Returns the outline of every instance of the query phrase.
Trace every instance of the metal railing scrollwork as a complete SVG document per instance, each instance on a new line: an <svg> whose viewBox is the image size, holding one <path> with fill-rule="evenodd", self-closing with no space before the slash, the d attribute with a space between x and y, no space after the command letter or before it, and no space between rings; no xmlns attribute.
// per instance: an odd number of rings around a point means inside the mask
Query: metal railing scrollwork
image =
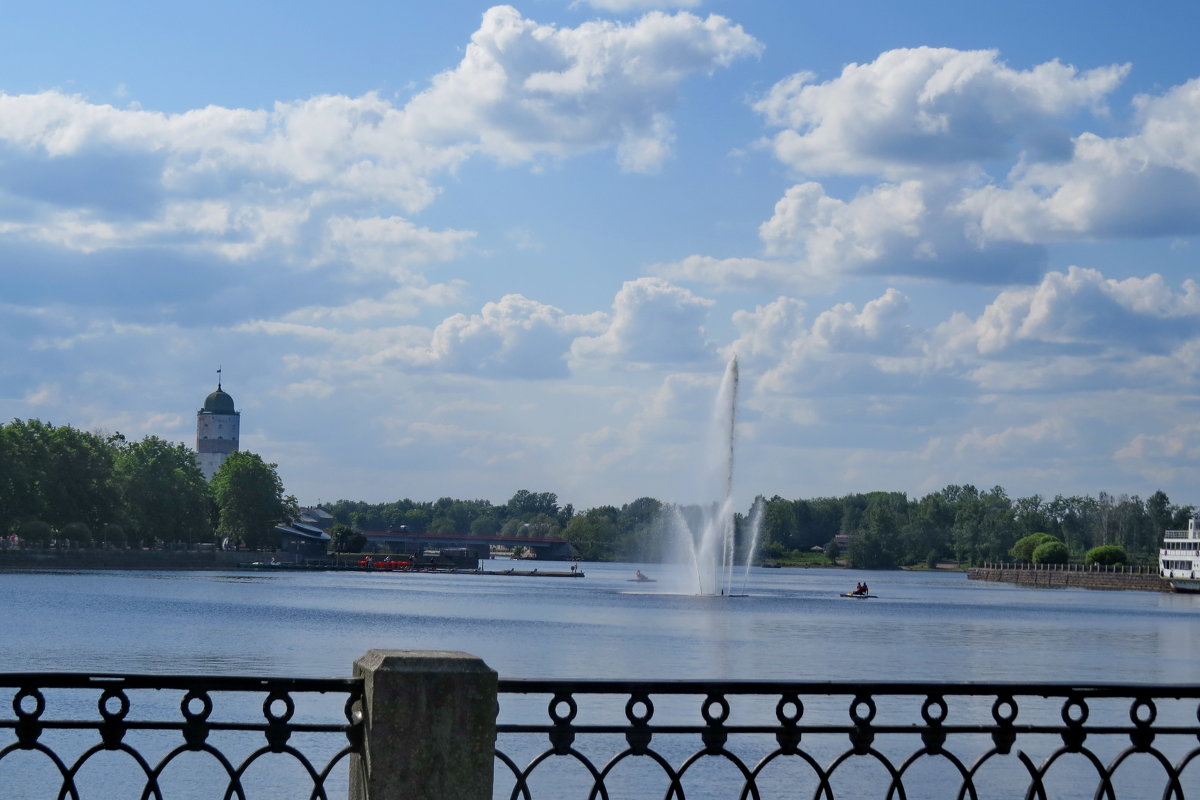
<svg viewBox="0 0 1200 800"><path fill-rule="evenodd" d="M49 786L60 799L97 795L81 787L103 784L106 795L161 800L164 796L246 798L269 792L273 797L282 780L288 784L288 796L344 797L349 756L362 746L361 681L347 678L311 679L35 673L0 674L0 748L0 779L9 797L41 796Z"/></svg>
<svg viewBox="0 0 1200 800"><path fill-rule="evenodd" d="M1200 797L1200 687L1111 685L855 683L543 681L501 680L495 797L529 800L570 795L583 798L660 797L668 799L806 797L822 800L863 797L976 799L981 797L1187 799ZM536 707L547 701L547 716L535 721Z"/></svg>
<svg viewBox="0 0 1200 800"><path fill-rule="evenodd" d="M865 797L905 800L1024 798L1031 800L1200 800L1200 685L1081 685L1062 683L923 683L503 680L472 655L434 651L372 651L355 662L355 678L312 679L0 673L0 798L79 800L90 796L168 800L298 798L461 800L622 800L661 797L667 800L848 800Z"/></svg>

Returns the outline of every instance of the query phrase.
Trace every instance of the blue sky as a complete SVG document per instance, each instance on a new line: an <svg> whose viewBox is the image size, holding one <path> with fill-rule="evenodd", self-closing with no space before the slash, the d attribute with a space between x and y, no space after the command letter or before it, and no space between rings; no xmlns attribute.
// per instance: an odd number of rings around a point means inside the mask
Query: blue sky
<svg viewBox="0 0 1200 800"><path fill-rule="evenodd" d="M1167 492L1175 503L1200 503L1200 241L1200 9L1193 3L799 3L603 0L493 5L455 0L436 4L116 4L52 2L9 10L0 39L0 415L194 443L195 412L221 373L242 414L242 446L277 463L287 488L303 502L452 497L505 500L517 490L552 491L579 509L638 498L695 501L712 399L729 357L741 363L736 486L745 506L755 493L797 498L891 489L919 496L952 483L1004 486L1012 495Z"/></svg>

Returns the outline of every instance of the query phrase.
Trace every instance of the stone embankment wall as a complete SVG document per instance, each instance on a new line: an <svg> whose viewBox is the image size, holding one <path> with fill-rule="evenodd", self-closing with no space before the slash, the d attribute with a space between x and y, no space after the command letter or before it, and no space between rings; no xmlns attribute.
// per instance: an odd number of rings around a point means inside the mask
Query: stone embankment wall
<svg viewBox="0 0 1200 800"><path fill-rule="evenodd" d="M177 551L163 550L79 549L58 551L14 550L0 550L0 571L21 570L69 570L92 569L175 570L228 569L242 562L259 560L262 554L232 551Z"/></svg>
<svg viewBox="0 0 1200 800"><path fill-rule="evenodd" d="M1026 586L1044 588L1083 588L1101 590L1122 590L1172 592L1170 584L1154 572L1119 572L1097 571L1082 567L1071 569L1051 569L1023 567L1019 565L986 565L968 570L968 579L1006 582Z"/></svg>

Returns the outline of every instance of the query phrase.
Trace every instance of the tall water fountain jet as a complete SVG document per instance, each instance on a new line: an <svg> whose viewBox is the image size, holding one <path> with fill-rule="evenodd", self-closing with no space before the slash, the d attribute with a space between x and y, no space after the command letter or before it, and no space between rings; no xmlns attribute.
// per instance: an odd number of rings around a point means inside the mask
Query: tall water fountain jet
<svg viewBox="0 0 1200 800"><path fill-rule="evenodd" d="M706 505L684 509L677 506L670 507L668 524L674 529L677 540L682 542L684 559L695 575L694 594L732 596L735 592L737 544L736 515L733 508L733 489L738 379L738 365L736 355L729 360L716 397L705 473L701 478L703 487L712 501ZM744 593L745 581L756 550L761 520L761 502L757 502L743 525L744 554L741 589Z"/></svg>

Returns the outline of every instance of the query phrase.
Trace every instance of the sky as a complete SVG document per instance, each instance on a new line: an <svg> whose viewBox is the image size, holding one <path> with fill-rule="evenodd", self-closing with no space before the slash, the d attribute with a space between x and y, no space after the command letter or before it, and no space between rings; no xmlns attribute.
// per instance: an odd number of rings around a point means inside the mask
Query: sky
<svg viewBox="0 0 1200 800"><path fill-rule="evenodd" d="M0 53L0 416L195 444L195 414L220 379L241 413L241 446L276 464L286 489L303 503L451 498L505 501L517 491L551 492L580 510L649 496L672 502L700 501L714 398L730 359L739 363L734 489L743 508L758 494L796 499L885 490L919 497L954 483L1004 487L1012 497L1166 492L1174 503L1200 505L1200 3L1052 2L654 0L534 0L510 6L474 2L98 3L48 0L7 9Z"/></svg>

